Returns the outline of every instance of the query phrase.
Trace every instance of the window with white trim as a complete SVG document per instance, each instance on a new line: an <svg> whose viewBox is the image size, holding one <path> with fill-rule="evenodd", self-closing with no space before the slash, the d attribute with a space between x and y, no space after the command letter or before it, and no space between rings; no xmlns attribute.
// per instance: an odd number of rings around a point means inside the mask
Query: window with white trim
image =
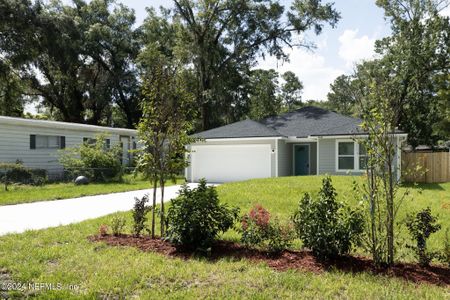
<svg viewBox="0 0 450 300"><path fill-rule="evenodd" d="M337 167L337 171L363 171L366 169L367 161L367 153L365 148L363 144L358 143L354 141L346 140L341 141L337 141Z"/></svg>
<svg viewBox="0 0 450 300"><path fill-rule="evenodd" d="M36 135L36 149L59 149L61 144L60 145L60 140L61 142L60 136L54 136L40 135Z"/></svg>
<svg viewBox="0 0 450 300"><path fill-rule="evenodd" d="M359 170L366 170L367 164L367 152L365 146L362 144L358 143L358 153L359 157L358 166Z"/></svg>
<svg viewBox="0 0 450 300"><path fill-rule="evenodd" d="M338 166L338 170L354 170L355 168L355 151L354 142L350 142L344 141L346 142L338 142L338 156L337 160Z"/></svg>

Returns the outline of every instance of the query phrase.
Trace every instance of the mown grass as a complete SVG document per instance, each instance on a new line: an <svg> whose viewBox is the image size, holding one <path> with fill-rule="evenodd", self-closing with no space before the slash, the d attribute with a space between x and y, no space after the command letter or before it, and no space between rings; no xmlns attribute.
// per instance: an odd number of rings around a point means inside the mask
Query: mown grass
<svg viewBox="0 0 450 300"><path fill-rule="evenodd" d="M92 183L88 185L77 186L73 183L54 183L41 186L16 185L10 186L8 192L1 188L0 193L0 206L13 204L26 203L49 200L56 200L111 193L120 192L150 188L150 182L139 177L135 177L130 175L126 175L122 182L100 183ZM181 179L176 183L182 183Z"/></svg>
<svg viewBox="0 0 450 300"><path fill-rule="evenodd" d="M153 253L145 253L133 248L121 247L111 247L101 243L92 243L87 240L88 236L96 233L100 224L110 222L111 215L73 225L0 237L0 273L10 274L13 282L45 282L79 286L78 290L26 291L9 294L18 298L29 296L45 299L97 298L186 299L206 298L210 299L227 298L278 299L326 299L330 298L349 299L449 299L449 288L424 284L417 285L398 279L364 273L347 273L335 270L317 274L296 271L278 272L263 264L226 258L213 262L201 258L188 260L172 259ZM260 203L282 219L289 217L302 194L307 191L316 193L321 183L321 177L291 177L226 184L218 187L219 197L230 205L241 206L244 213L255 203ZM416 187L412 192L414 199L404 204L402 215L428 205L440 215L440 221L444 228L450 225L450 184L423 186L422 194ZM333 180L340 196L349 202L355 203L351 191L352 177L334 177ZM432 241L432 245L437 247L442 243L441 232ZM228 232L222 238L235 240L239 234ZM127 217L129 229L131 224L131 212L118 214Z"/></svg>

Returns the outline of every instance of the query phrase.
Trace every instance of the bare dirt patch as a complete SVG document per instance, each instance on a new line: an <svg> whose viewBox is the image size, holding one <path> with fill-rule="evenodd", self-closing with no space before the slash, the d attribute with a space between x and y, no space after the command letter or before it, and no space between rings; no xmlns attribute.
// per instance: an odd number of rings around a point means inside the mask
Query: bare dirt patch
<svg viewBox="0 0 450 300"><path fill-rule="evenodd" d="M390 268L376 268L371 259L364 257L346 256L330 261L319 261L308 251L285 251L276 256L266 254L266 252L247 248L237 243L225 241L218 241L212 248L211 255L206 257L212 261L226 257L231 257L237 259L247 259L258 262L263 262L272 268L278 271L295 270L304 270L316 273L320 273L336 269L344 272L355 273L365 272L380 275L401 278L407 281L419 284L424 283L432 284L442 286L450 286L450 269L442 266L431 266L425 268L413 263L399 263ZM168 242L160 239L152 239L149 237L136 237L129 235L124 235L116 236L110 235L102 236L98 235L96 236L90 236L89 240L93 242L104 242L111 246L129 246L134 247L146 252L154 252L162 254L169 257L176 257L184 259L188 259L195 258L198 254L188 250L176 247Z"/></svg>

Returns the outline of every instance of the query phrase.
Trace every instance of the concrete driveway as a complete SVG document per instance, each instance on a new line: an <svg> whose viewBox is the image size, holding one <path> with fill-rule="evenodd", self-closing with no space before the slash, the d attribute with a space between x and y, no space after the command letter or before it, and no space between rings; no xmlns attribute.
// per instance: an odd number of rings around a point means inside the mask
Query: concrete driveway
<svg viewBox="0 0 450 300"><path fill-rule="evenodd" d="M152 188L145 190L141 190L117 193L51 201L46 201L14 205L0 206L0 235L4 235L10 233L18 233L33 229L40 229L65 225L103 216L109 214L120 211L127 211L133 208L135 197L141 197L148 193L152 195ZM165 188L165 202L177 197L180 185L175 186L169 186ZM158 188L157 192L158 202L160 201L160 191ZM188 184L192 188L198 184Z"/></svg>

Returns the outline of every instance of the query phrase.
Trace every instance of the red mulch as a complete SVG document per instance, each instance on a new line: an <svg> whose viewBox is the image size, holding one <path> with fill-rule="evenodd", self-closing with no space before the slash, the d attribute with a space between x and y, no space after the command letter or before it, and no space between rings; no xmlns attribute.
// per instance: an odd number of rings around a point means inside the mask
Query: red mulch
<svg viewBox="0 0 450 300"><path fill-rule="evenodd" d="M274 256L270 256L265 252L253 249L249 249L239 244L226 241L218 241L212 248L211 254L208 258L212 260L216 260L224 257L232 257L238 259L243 258L259 262L264 262L272 268L278 271L285 271L290 269L310 271L316 273L321 273L328 270L335 269L346 272L357 273L366 272L400 278L415 283L427 283L442 286L450 286L450 269L442 266L431 266L425 268L413 263L399 263L390 268L376 268L373 264L371 259L365 257L345 256L335 260L326 262L317 260L309 251L285 251L278 255ZM124 235L116 236L110 235L102 236L98 235L89 237L89 240L93 242L103 242L113 246L132 246L146 252L156 252L171 257L176 257L184 259L194 258L195 254L191 251L177 248L168 242L159 239L152 239L149 237L136 237L129 235Z"/></svg>

